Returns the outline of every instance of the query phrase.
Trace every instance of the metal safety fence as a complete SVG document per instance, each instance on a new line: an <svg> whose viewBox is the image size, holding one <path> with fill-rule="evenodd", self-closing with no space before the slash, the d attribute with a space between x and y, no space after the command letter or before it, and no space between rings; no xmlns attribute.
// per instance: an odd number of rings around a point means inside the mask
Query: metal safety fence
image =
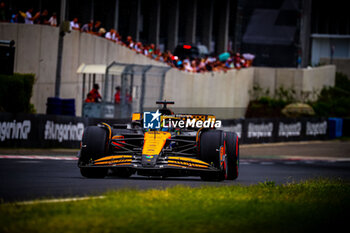
<svg viewBox="0 0 350 233"><path fill-rule="evenodd" d="M101 87L102 99L101 103L82 103L82 117L112 118L121 119L130 117L133 112L142 112L144 108L153 106L156 101L163 99L166 72L171 68L167 66L141 65L114 62L107 66L101 65L88 65L82 64L77 71L78 74L82 74L83 79L82 82L82 99L86 99L87 88L91 89L92 85L97 83ZM119 87L120 91L118 95L120 96L120 101L115 101L116 87Z"/></svg>

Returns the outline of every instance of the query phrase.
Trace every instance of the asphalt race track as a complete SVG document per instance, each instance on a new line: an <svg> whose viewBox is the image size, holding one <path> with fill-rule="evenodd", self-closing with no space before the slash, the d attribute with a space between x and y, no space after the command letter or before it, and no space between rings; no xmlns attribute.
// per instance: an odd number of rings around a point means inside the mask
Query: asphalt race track
<svg viewBox="0 0 350 233"><path fill-rule="evenodd" d="M214 182L205 182L196 177L172 178L163 179L155 177L147 178L149 177L133 176L127 179L122 179L114 177L108 177L104 179L87 179L82 177L76 164L77 162L75 156L62 156L58 157L50 156L19 156L9 155L11 157L1 156L0 161L0 199L5 202L20 201L38 199L64 197L71 197L91 195L99 195L109 190L125 188L138 188L142 189L155 188L163 188L178 185L186 185L194 187L204 185L248 185L266 181L273 181L279 184L320 177L339 178L348 182L350 181L350 166L349 153L350 143L338 145L338 157L306 157L296 157L276 156L272 153L279 153L283 155L283 150L290 145L273 145L269 146L240 148L242 156L240 166L240 174L238 179L234 181ZM323 148L312 143L310 144L303 144L299 147L313 147L315 150ZM270 157L265 154L267 150L271 150ZM21 154L30 154L30 151ZM2 151L0 154L5 155ZM328 144L327 148L331 148ZM298 153L302 156L301 152Z"/></svg>

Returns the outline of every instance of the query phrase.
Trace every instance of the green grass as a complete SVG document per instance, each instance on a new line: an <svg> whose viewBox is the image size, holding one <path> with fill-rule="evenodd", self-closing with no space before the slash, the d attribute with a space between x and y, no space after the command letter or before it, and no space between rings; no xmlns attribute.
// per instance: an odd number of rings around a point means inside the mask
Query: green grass
<svg viewBox="0 0 350 233"><path fill-rule="evenodd" d="M104 232L245 232L334 232L348 225L350 206L350 185L339 181L318 180L276 186L273 181L251 186L210 186L195 188L181 186L160 190L153 189L147 190L123 190L107 193L106 198L72 202L44 204L23 205L12 203L4 203L0 205L0 232Z"/></svg>

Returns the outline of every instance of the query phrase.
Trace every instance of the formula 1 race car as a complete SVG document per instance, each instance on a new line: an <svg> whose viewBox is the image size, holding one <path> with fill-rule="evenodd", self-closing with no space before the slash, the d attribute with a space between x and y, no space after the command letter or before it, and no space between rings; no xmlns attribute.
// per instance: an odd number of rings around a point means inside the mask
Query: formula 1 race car
<svg viewBox="0 0 350 233"><path fill-rule="evenodd" d="M170 177L193 176L200 176L203 180L212 181L233 180L238 177L239 159L239 143L237 134L233 132L225 132L215 128L215 124L207 124L207 128L202 126L207 122L212 123L216 121L215 116L211 115L185 114L174 114L166 106L175 102L157 101L157 104L165 105L150 117L152 122L159 116L158 127L152 128L146 128L145 121L150 112L134 113L132 117L132 127L125 125L116 125L112 127L106 123L102 123L95 126L88 126L84 131L78 163L82 176L89 178L102 178L108 175L113 175L124 178L129 177L134 174L145 176ZM187 122L187 127L179 127L185 125Z"/></svg>

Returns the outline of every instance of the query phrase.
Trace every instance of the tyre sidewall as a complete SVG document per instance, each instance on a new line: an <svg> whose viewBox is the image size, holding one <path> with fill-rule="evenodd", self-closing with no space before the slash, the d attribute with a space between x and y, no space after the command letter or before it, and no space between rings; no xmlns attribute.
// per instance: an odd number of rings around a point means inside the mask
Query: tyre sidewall
<svg viewBox="0 0 350 233"><path fill-rule="evenodd" d="M225 172L221 167L220 152L220 148L225 145L224 144L224 135L223 131L219 130L209 130L202 133L201 132L200 139L200 144L199 142L200 151L199 156L201 160L208 163L221 170L220 173L214 173L212 172L204 174L201 176L203 180L210 181L218 181L223 180L225 176Z"/></svg>
<svg viewBox="0 0 350 233"><path fill-rule="evenodd" d="M229 180L233 180L237 178L238 177L239 169L239 142L237 134L233 132L226 132L225 135L226 152L227 162L227 170L228 168L227 175L228 173L227 178Z"/></svg>
<svg viewBox="0 0 350 233"><path fill-rule="evenodd" d="M84 133L82 141L82 147L80 155L80 160L83 162L87 162L91 160L95 160L104 156L105 156L108 150L108 134L107 130L101 127L95 126L88 126L84 131Z"/></svg>

